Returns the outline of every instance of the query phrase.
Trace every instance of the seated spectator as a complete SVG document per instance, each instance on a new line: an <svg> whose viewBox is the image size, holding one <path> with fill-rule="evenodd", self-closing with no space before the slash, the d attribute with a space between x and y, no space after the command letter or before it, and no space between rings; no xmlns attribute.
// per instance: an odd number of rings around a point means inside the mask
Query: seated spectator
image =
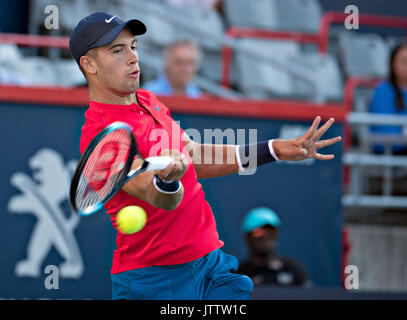
<svg viewBox="0 0 407 320"><path fill-rule="evenodd" d="M200 51L198 46L192 42L184 40L175 42L164 50L165 73L156 79L145 84L143 88L151 91L157 95L182 95L194 98L199 98L202 94L200 90L192 81L197 71L200 59Z"/></svg>
<svg viewBox="0 0 407 320"><path fill-rule="evenodd" d="M265 207L260 207L251 210L244 219L242 226L246 242L249 248L249 260L241 264L237 273L246 275L250 277L255 285L262 284L269 284L281 286L304 286L308 284L306 274L300 264L293 260L278 256L275 251L278 237L278 231L281 225L280 219L274 211Z"/></svg>
<svg viewBox="0 0 407 320"><path fill-rule="evenodd" d="M405 43L395 47L392 52L390 58L390 71L389 80L376 87L370 106L370 112L375 113L392 114L396 115L401 114L407 115L407 43ZM403 128L399 126L381 126L377 125L371 127L371 132L375 134L388 134L399 135L403 134L407 135L406 127ZM394 154L405 155L407 154L407 147L399 144L392 144L392 150ZM374 153L384 153L384 145L378 144L374 146Z"/></svg>

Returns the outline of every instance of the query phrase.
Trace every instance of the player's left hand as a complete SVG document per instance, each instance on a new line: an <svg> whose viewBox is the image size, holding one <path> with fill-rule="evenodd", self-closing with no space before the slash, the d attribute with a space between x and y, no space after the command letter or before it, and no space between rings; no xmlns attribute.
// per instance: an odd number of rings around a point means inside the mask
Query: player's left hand
<svg viewBox="0 0 407 320"><path fill-rule="evenodd" d="M281 160L295 161L313 158L320 160L330 160L334 158L334 154L328 154L328 155L317 153L318 149L334 144L342 140L340 136L334 138L318 141L322 136L331 126L334 122L334 118L330 118L322 127L317 130L321 120L319 116L314 119L314 120L310 128L303 136L288 140L276 139L273 143L273 147L277 157Z"/></svg>

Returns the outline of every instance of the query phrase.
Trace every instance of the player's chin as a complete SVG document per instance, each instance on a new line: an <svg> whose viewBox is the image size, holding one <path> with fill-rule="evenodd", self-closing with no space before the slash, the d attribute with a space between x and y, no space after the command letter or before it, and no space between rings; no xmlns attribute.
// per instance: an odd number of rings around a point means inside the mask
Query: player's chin
<svg viewBox="0 0 407 320"><path fill-rule="evenodd" d="M140 86L140 81L137 79L133 80L128 82L127 83L126 87L127 91L132 92L134 92L138 90Z"/></svg>

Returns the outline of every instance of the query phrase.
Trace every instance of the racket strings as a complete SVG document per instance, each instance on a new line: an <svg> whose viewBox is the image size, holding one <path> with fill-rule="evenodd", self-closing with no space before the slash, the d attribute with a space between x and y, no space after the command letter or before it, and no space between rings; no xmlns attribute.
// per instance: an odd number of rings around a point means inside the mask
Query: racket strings
<svg viewBox="0 0 407 320"><path fill-rule="evenodd" d="M85 210L90 207L105 200L109 195L119 180L123 179L127 172L125 169L127 160L130 153L131 145L131 140L130 133L124 129L119 129L111 132L104 137L97 145L91 154L82 171L79 181L75 198L78 209Z"/></svg>

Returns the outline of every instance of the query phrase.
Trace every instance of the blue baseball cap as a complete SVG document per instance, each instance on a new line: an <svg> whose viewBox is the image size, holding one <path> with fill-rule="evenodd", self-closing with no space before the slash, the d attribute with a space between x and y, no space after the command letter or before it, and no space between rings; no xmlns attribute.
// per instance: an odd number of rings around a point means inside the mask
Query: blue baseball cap
<svg viewBox="0 0 407 320"><path fill-rule="evenodd" d="M97 12L89 15L82 19L74 29L71 34L69 42L70 51L73 57L77 62L79 64L80 57L86 54L90 49L104 46L113 41L125 27L128 27L134 35L140 35L145 33L147 29L143 22L136 19L129 20L125 22L119 16L101 12Z"/></svg>
<svg viewBox="0 0 407 320"><path fill-rule="evenodd" d="M278 229L281 224L281 222L278 216L272 209L265 207L257 207L248 212L243 221L242 227L243 233L248 233L252 231L257 228L261 227L265 225L270 225Z"/></svg>

